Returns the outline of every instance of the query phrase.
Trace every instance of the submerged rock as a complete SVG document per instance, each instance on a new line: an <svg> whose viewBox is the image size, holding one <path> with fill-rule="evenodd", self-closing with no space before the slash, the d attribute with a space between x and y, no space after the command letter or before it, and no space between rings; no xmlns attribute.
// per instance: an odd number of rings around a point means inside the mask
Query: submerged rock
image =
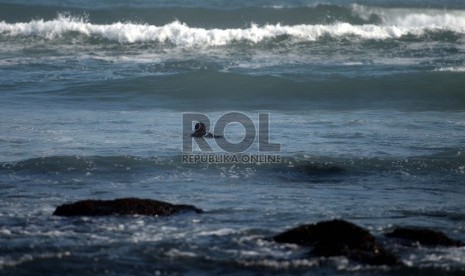
<svg viewBox="0 0 465 276"><path fill-rule="evenodd" d="M165 202L147 199L129 198L121 198L123 199L107 200L88 200L78 201L74 203L61 205L62 206L57 207L53 215L58 216L97 216L120 215L137 215L160 216L170 216L178 213L190 211L201 214L202 210L190 205L176 205Z"/></svg>
<svg viewBox="0 0 465 276"><path fill-rule="evenodd" d="M394 265L399 264L397 257L384 249L368 231L352 223L342 220L333 220L331 221L325 221L314 224L303 225L289 230L275 236L274 241L281 243L289 243L307 246L313 246L312 254L325 257L336 256L345 256L353 260L368 264L379 265Z"/></svg>
<svg viewBox="0 0 465 276"><path fill-rule="evenodd" d="M392 232L386 234L387 237L397 238L411 241L413 243L418 243L422 245L435 246L446 246L459 247L465 245L463 242L456 240L450 238L443 233L439 231L429 230L431 229L427 229L407 228L402 227L394 229Z"/></svg>

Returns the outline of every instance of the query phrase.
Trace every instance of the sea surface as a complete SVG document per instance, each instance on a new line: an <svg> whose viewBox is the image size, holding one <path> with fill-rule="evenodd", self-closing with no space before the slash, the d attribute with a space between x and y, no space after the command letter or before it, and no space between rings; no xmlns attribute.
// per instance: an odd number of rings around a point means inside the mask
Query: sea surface
<svg viewBox="0 0 465 276"><path fill-rule="evenodd" d="M171 1L75 0L0 0L0 274L15 275L46 274L60 275L131 274L144 275L214 274L225 275L298 274L463 274L465 270L465 248L397 247L382 238L384 233L398 226L417 226L442 231L453 238L465 241L465 2L457 0L368 0L350 1L324 0L256 1L234 0ZM183 141L191 132L183 127L183 113L200 113L208 117L212 125L229 111L243 113L258 127L260 113L269 116L269 142L280 145L280 163L183 163ZM335 218L345 219L368 229L400 257L405 266L401 269L363 265L341 257L329 258L308 257L307 249L275 244L266 238L293 226ZM140 197L193 205L205 210L205 214L184 214L168 218L134 216L61 218L51 215L58 205L85 199L113 199L124 197ZM238 144L245 137L245 128L237 121L226 126L223 138ZM244 154L259 155L258 140Z"/></svg>

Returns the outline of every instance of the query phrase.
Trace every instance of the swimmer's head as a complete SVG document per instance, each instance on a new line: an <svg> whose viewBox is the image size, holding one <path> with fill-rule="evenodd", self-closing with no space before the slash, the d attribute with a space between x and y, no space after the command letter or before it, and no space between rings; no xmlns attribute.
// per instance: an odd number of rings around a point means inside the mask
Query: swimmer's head
<svg viewBox="0 0 465 276"><path fill-rule="evenodd" d="M191 133L191 137L202 137L206 135L206 132L204 123L199 123L201 122L197 123L196 123L195 127L195 131L192 135Z"/></svg>
<svg viewBox="0 0 465 276"><path fill-rule="evenodd" d="M195 126L195 131L203 131L205 130L205 126L204 123L197 123Z"/></svg>

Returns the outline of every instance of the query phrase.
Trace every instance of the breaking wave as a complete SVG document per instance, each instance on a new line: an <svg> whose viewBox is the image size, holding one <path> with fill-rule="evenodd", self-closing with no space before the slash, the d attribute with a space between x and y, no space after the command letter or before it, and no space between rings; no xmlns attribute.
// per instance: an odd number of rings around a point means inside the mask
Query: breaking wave
<svg viewBox="0 0 465 276"><path fill-rule="evenodd" d="M246 28L210 28L190 27L188 24L176 21L161 26L126 22L117 22L109 24L94 24L82 18L60 15L56 18L51 20L32 20L28 22L14 23L0 22L0 38L31 37L37 37L52 40L68 36L74 37L81 36L96 39L103 39L120 43L145 43L149 42L164 43L185 47L214 46L222 46L237 42L243 42L255 44L268 40L285 38L296 42L312 42L326 37L335 38L353 37L365 40L382 40L397 39L407 36L419 37L432 32L451 32L461 36L465 34L465 17L452 13L433 14L421 13L415 13L393 18L379 24L366 24L358 25L345 22L337 22L330 24L308 24L292 25L270 24L260 25L252 24Z"/></svg>

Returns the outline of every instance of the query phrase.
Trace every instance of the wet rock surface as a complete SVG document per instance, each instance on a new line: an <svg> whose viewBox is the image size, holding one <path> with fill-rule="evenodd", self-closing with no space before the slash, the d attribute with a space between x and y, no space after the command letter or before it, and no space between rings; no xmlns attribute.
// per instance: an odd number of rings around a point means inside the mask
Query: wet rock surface
<svg viewBox="0 0 465 276"><path fill-rule="evenodd" d="M401 239L407 241L411 243L410 245L418 244L430 246L444 246L457 247L464 246L463 242L449 238L448 236L441 232L428 229L414 228L401 227L395 229L391 232L386 234L387 237Z"/></svg>
<svg viewBox="0 0 465 276"><path fill-rule="evenodd" d="M64 204L56 208L53 215L58 216L98 216L121 215L136 215L159 216L169 216L185 212L191 212L200 213L204 211L191 205L177 205L165 202L149 199L127 198L121 198L123 199L107 200L85 200L79 201L69 204Z"/></svg>
<svg viewBox="0 0 465 276"><path fill-rule="evenodd" d="M366 230L352 223L342 220L333 220L331 221L325 221L314 224L303 225L289 230L277 235L272 239L279 243L290 243L305 246L312 246L314 250L310 251L312 255L327 257L334 256L345 256L353 260L368 264L379 265L394 265L399 264L397 257L386 250L376 241L375 237Z"/></svg>
<svg viewBox="0 0 465 276"><path fill-rule="evenodd" d="M317 257L325 257L342 256L359 263L371 265L402 266L402 263L398 257L383 246L401 244L407 241L409 245L448 246L464 246L463 242L449 238L444 233L428 229L400 227L386 234L382 244L366 229L345 220L337 219L333 220L301 225L278 234L271 238L274 242L294 244L310 248L309 255L304 256ZM203 211L191 205L178 205L150 199L128 198L122 198L113 200L84 200L58 206L52 215L59 216L95 216L128 215L169 216L187 212L202 213Z"/></svg>

